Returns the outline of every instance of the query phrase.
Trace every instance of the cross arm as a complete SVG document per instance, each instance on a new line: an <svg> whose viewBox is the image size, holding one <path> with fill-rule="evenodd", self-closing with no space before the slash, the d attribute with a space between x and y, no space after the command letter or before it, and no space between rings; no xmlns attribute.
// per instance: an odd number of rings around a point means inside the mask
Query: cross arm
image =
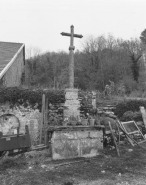
<svg viewBox="0 0 146 185"><path fill-rule="evenodd" d="M71 36L71 34L69 33L62 32L61 35L64 36ZM73 34L73 37L82 38L84 36L77 34Z"/></svg>

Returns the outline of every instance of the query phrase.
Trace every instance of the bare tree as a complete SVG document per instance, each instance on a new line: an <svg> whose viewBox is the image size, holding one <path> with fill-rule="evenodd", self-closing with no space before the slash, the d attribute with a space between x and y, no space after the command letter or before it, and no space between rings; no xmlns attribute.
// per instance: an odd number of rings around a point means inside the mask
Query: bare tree
<svg viewBox="0 0 146 185"><path fill-rule="evenodd" d="M29 59L37 56L41 54L41 49L39 47L35 47L31 46L27 48L26 49L25 53L26 57L25 55L26 59Z"/></svg>

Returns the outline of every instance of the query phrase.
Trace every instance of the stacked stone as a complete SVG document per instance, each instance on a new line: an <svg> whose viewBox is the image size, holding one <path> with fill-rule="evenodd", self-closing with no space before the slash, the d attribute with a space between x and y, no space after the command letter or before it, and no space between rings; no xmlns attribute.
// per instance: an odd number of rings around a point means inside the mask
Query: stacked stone
<svg viewBox="0 0 146 185"><path fill-rule="evenodd" d="M73 116L77 118L78 117L80 117L80 103L78 97L78 89L66 89L65 100L66 100L64 105L64 109L63 116L64 114L64 119L69 118Z"/></svg>
<svg viewBox="0 0 146 185"><path fill-rule="evenodd" d="M92 102L92 94L91 93L87 93L82 96L84 97L80 97L80 102L81 106L80 109L81 117L88 117L88 116L90 113L93 107Z"/></svg>
<svg viewBox="0 0 146 185"><path fill-rule="evenodd" d="M62 125L63 119L63 104L58 103L54 104L53 105L51 104L49 105L48 114L48 126L57 126Z"/></svg>

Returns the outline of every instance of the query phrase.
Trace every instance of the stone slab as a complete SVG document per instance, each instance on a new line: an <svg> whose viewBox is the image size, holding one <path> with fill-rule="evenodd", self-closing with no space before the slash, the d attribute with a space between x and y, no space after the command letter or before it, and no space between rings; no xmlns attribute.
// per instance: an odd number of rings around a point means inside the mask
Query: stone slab
<svg viewBox="0 0 146 185"><path fill-rule="evenodd" d="M101 150L103 149L103 145L101 141L103 137L103 132L101 131L95 130L97 131L89 130L87 131L54 131L52 138L52 159L56 160L57 159L64 159L80 157L92 157L98 155Z"/></svg>

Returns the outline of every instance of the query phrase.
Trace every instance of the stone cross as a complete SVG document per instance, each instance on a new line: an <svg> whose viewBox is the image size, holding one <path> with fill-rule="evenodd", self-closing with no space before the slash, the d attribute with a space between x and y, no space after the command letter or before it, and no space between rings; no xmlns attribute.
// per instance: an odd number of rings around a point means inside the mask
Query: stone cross
<svg viewBox="0 0 146 185"><path fill-rule="evenodd" d="M75 50L74 43L74 37L78 38L82 38L83 36L78 34L74 34L74 27L72 24L71 29L71 33L67 33L63 32L60 34L63 36L69 36L70 38L70 44L69 49L70 53L68 54L70 54L69 69L69 88L73 89L74 87L74 48Z"/></svg>

